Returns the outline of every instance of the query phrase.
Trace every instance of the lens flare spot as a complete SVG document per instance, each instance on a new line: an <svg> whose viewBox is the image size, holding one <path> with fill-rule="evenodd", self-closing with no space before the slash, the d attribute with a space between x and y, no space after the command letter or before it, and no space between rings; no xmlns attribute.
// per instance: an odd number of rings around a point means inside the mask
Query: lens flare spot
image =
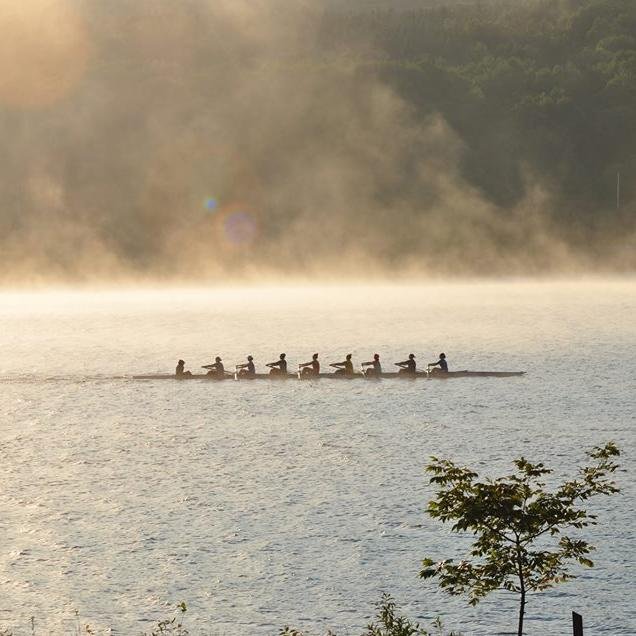
<svg viewBox="0 0 636 636"><path fill-rule="evenodd" d="M223 224L224 235L228 242L234 245L249 245L256 239L258 229L256 221L250 213L246 211L236 211L226 217Z"/></svg>
<svg viewBox="0 0 636 636"><path fill-rule="evenodd" d="M205 209L209 212L216 212L219 206L219 203L217 198L213 197L209 197L205 199L204 204Z"/></svg>

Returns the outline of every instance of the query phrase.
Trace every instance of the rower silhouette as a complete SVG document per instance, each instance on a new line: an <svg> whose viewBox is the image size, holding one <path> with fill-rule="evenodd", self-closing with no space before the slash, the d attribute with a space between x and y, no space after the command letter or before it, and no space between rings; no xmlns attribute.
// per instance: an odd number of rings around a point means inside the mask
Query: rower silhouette
<svg viewBox="0 0 636 636"><path fill-rule="evenodd" d="M353 364L351 360L353 354L347 354L345 361L336 363L331 363L330 366L336 368L335 374L342 375L352 376L354 373Z"/></svg>
<svg viewBox="0 0 636 636"><path fill-rule="evenodd" d="M237 370L240 377L255 377L255 366L253 362L253 356L249 355L247 358L247 363L235 365Z"/></svg>
<svg viewBox="0 0 636 636"><path fill-rule="evenodd" d="M299 369L301 369L301 376L318 376L320 372L320 364L318 360L319 353L314 353L311 362L303 363L299 364Z"/></svg>
<svg viewBox="0 0 636 636"><path fill-rule="evenodd" d="M220 357L216 355L215 363L209 365L205 365L201 368L209 369L207 375L212 377L216 377L220 379L225 377L225 373L224 366Z"/></svg>
<svg viewBox="0 0 636 636"><path fill-rule="evenodd" d="M365 375L369 377L380 377L382 372L382 368L380 362L380 356L376 353L374 357L373 361L365 362L362 363L362 367L372 367L365 370Z"/></svg>
<svg viewBox="0 0 636 636"><path fill-rule="evenodd" d="M448 373L448 365L446 361L446 357L445 353L440 353L438 361L427 365L432 373ZM438 368L432 368L434 367L440 367Z"/></svg>
<svg viewBox="0 0 636 636"><path fill-rule="evenodd" d="M412 352L406 361L395 363L394 364L400 368L398 373L402 375L406 374L411 375L416 375L416 365L415 356Z"/></svg>
<svg viewBox="0 0 636 636"><path fill-rule="evenodd" d="M287 366L286 355L285 353L281 353L278 361L265 364L268 367L270 367L270 375L278 375L287 376Z"/></svg>
<svg viewBox="0 0 636 636"><path fill-rule="evenodd" d="M185 371L185 364L184 360L179 359L178 362L175 372L175 376L178 378L183 378L192 377L192 373L189 371Z"/></svg>

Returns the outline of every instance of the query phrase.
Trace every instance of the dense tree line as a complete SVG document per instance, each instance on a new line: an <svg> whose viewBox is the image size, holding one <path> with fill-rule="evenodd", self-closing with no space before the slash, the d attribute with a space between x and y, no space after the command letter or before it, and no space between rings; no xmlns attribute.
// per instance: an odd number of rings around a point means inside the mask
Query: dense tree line
<svg viewBox="0 0 636 636"><path fill-rule="evenodd" d="M458 3L420 3L420 9L375 8L326 13L323 19L319 46L336 57L350 54L360 41L371 42L366 59L357 58L362 66L372 67L424 116L439 111L467 144L462 166L463 174L497 203L508 206L523 196L523 169L529 170L549 185L562 204L553 211L562 221L597 227L630 222L629 206L635 198L636 156L636 3L630 0L528 0L524 2L474 1ZM621 210L616 209L617 172L622 174Z"/></svg>
<svg viewBox="0 0 636 636"><path fill-rule="evenodd" d="M92 0L78 5L75 21L65 13L72 3L44 2L45 15L0 14L0 25L14 38L0 52L0 63L11 71L0 85L0 123L4 152L0 160L0 248L4 252L0 281L39 277L89 277L134 273L164 276L221 275L280 268L284 260L313 273L337 262L337 271L414 270L457 274L529 272L597 267L636 269L636 43L636 2L629 0L318 0L247 3L166 0L152 5ZM430 122L444 120L443 134L436 136ZM621 173L621 203L617 207L616 184Z"/></svg>

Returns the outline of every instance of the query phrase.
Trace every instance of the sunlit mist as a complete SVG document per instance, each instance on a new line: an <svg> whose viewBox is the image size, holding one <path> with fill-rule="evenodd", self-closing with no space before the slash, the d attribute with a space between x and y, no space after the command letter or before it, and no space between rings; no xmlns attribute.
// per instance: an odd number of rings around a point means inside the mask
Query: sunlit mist
<svg viewBox="0 0 636 636"><path fill-rule="evenodd" d="M632 271L635 266L634 224L628 208L606 222L574 223L578 202L564 211L558 184L519 160L519 196L499 201L478 186L464 168L471 141L438 110L411 102L387 80L386 55L373 38L332 36L329 27L344 8L318 0L300 3L247 1L138 3L52 0L1 3L0 12L0 101L3 143L0 225L0 283L9 284L92 281L167 281L407 277L498 275Z"/></svg>
<svg viewBox="0 0 636 636"><path fill-rule="evenodd" d="M82 17L74 3L64 0L28 0L24 2L13 2L5 0L0 5L0 97L0 104L16 108L38 109L49 106L68 96L81 80L89 61L90 49L89 35Z"/></svg>

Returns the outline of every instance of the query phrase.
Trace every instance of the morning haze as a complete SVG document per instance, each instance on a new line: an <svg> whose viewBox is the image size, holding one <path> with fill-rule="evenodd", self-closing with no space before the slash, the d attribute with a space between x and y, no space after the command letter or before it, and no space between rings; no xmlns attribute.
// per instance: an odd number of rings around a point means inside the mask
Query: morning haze
<svg viewBox="0 0 636 636"><path fill-rule="evenodd" d="M632 0L0 0L0 443L0 636L67 634L286 636L436 634L547 636L571 633L572 616L583 617L586 636L636 635L634 577L636 310L636 2Z"/></svg>
<svg viewBox="0 0 636 636"><path fill-rule="evenodd" d="M202 0L141 3L56 0L28 0L21 5L0 7L0 102L3 143L0 221L0 282L7 284L88 280L245 278L289 276L478 275L629 271L636 265L633 176L636 163L634 151L636 10L631 2L617 0L436 3Z"/></svg>

